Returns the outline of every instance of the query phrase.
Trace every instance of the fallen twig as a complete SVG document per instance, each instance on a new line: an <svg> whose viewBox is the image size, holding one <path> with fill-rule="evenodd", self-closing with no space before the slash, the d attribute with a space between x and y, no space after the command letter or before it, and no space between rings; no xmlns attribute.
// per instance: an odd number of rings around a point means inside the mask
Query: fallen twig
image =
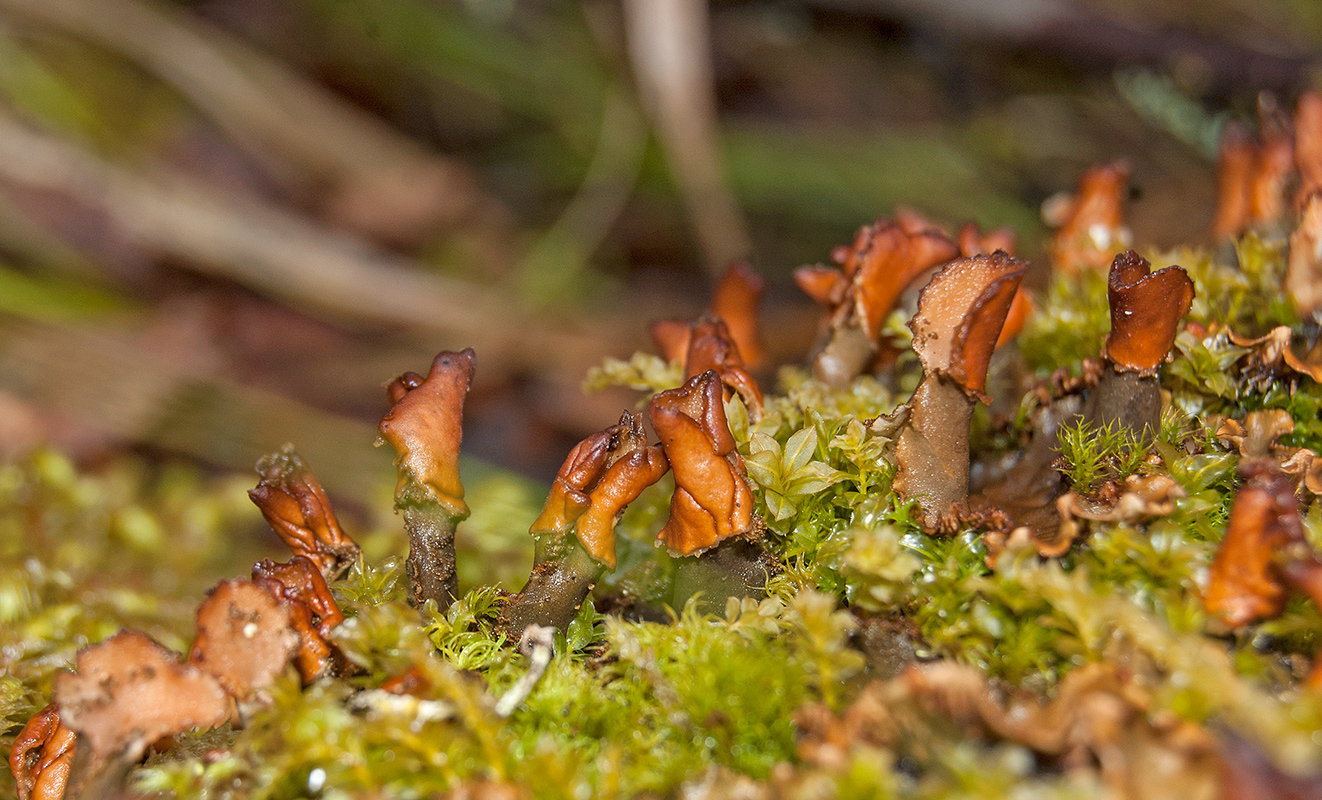
<svg viewBox="0 0 1322 800"><path fill-rule="evenodd" d="M729 261L750 255L751 243L738 202L723 179L713 82L707 2L703 0L625 0L624 7L630 58L642 98L654 123L679 187L711 277L717 279Z"/></svg>
<svg viewBox="0 0 1322 800"><path fill-rule="evenodd" d="M508 717L524 702L544 675L554 653L554 628L545 626L529 625L524 631L519 642L519 651L530 658L529 670L516 681L514 685L502 695L495 707L495 713L501 717Z"/></svg>
<svg viewBox="0 0 1322 800"><path fill-rule="evenodd" d="M304 193L316 192L323 209L335 221L388 240L407 240L484 216L488 222L499 222L506 214L479 190L475 177L464 165L427 150L243 42L166 7L125 0L0 0L0 11L92 42L125 56L173 86L262 163L272 177Z"/></svg>
<svg viewBox="0 0 1322 800"><path fill-rule="evenodd" d="M525 365L572 362L579 369L599 352L598 338L521 315L508 301L475 285L425 271L421 265L385 252L349 236L328 231L291 212L259 201L228 196L174 175L149 178L110 163L77 146L30 128L0 111L0 180L62 195L101 214L116 231L132 243L173 259L192 269L230 279L265 293L344 318L407 326L423 332L448 334L457 342L481 347L493 364L510 360Z"/></svg>

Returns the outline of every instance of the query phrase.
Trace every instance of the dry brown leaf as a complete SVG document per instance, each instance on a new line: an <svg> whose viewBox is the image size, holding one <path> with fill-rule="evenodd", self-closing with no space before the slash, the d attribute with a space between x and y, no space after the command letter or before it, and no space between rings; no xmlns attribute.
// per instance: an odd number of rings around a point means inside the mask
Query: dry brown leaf
<svg viewBox="0 0 1322 800"><path fill-rule="evenodd" d="M1033 542L1039 554L1044 557L1058 557L1067 552L1083 530L1079 520L1131 523L1140 523L1173 513L1175 500L1186 496L1184 489L1169 475L1135 476L1126 477L1121 491L1098 498L1084 497L1071 491L1055 499L1055 506L1060 518L1059 529L1050 538L1034 535Z"/></svg>
<svg viewBox="0 0 1322 800"><path fill-rule="evenodd" d="M1223 420L1216 432L1217 438L1225 440L1234 446L1244 458L1265 458L1274 455L1278 449L1276 441L1280 436L1293 432L1294 423L1288 412L1282 409L1268 409L1247 414L1243 423L1230 418Z"/></svg>
<svg viewBox="0 0 1322 800"><path fill-rule="evenodd" d="M848 768L852 758L880 749L922 753L953 722L965 735L1019 743L1048 758L1057 759L1065 771L1095 772L1115 796L1129 800L1154 800L1171 796L1178 788L1180 796L1209 800L1217 797L1216 741L1200 727L1170 716L1153 714L1150 694L1136 678L1110 664L1089 664L1071 672L1062 680L1055 696L1045 701L1021 691L999 692L979 669L947 660L909 666L897 679L870 683L851 706L838 716L821 706L806 706L795 715L800 732L798 755L807 765L833 772Z"/></svg>
<svg viewBox="0 0 1322 800"><path fill-rule="evenodd" d="M1309 377L1315 382L1322 382L1322 363L1310 363L1297 356L1291 346L1294 334L1289 326L1278 326L1261 337L1251 338L1239 336L1232 330L1227 333L1232 344L1251 349L1245 357L1244 372L1258 375L1267 380L1276 375L1293 373Z"/></svg>

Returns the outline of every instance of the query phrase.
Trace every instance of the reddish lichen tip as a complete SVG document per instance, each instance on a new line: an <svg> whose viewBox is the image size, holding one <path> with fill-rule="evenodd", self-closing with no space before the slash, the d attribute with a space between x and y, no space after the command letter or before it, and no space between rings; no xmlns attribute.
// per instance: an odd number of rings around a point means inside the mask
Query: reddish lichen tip
<svg viewBox="0 0 1322 800"><path fill-rule="evenodd" d="M458 465L462 434L463 407L475 370L475 353L469 348L458 352L446 351L437 355L426 378L418 382L405 374L390 385L388 393L394 403L379 425L381 437L395 448L400 475L396 495L397 504L434 503L446 508L452 516L462 518L468 515Z"/></svg>
<svg viewBox="0 0 1322 800"><path fill-rule="evenodd" d="M689 555L708 549L724 539L751 533L757 522L752 510L753 498L744 465L728 427L721 396L721 382L716 372L710 370L691 379L679 388L656 394L649 405L648 415L675 476L676 489L672 499L669 520L657 537L674 555Z"/></svg>
<svg viewBox="0 0 1322 800"><path fill-rule="evenodd" d="M949 376L973 396L981 397L986 383L986 374L990 359L1026 269L1026 264L1001 250L991 254L953 261L936 274L920 295L917 312L909 325L914 334L913 347L923 365L924 373Z"/></svg>
<svg viewBox="0 0 1322 800"><path fill-rule="evenodd" d="M1108 297L1110 306L1111 328L1105 344L1105 356L1121 370L1153 374L1171 350L1180 321L1190 308L1195 294L1193 282L1181 267L1172 266L1151 274L1150 263L1130 249L1114 258L1108 278Z"/></svg>
<svg viewBox="0 0 1322 800"><path fill-rule="evenodd" d="M1225 534L1209 571L1204 603L1208 612L1237 627L1256 620L1274 617L1284 610L1287 594L1278 558L1291 545L1305 541L1294 490L1288 478L1269 465L1255 463L1246 468L1248 481L1236 494Z"/></svg>

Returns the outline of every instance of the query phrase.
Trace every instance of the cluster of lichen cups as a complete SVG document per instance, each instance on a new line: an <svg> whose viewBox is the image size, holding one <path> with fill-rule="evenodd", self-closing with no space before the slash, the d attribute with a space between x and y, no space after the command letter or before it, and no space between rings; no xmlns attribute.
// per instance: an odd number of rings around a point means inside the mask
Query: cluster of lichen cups
<svg viewBox="0 0 1322 800"><path fill-rule="evenodd" d="M241 725L245 708L262 702L262 693L289 662L305 680L350 669L327 636L343 618L325 583L343 574L359 550L341 530L321 488L291 449L259 463L262 480L250 495L295 554L288 564L258 563L251 581L223 581L198 610L198 634L186 662L138 633L126 632L80 653L78 673L58 680L55 703L25 729L14 752L15 773L30 792L66 773L71 797L93 796L115 786L154 740L191 727L211 727L228 719ZM560 469L541 513L529 529L537 541L534 567L523 590L504 599L497 625L511 643L532 625L566 628L603 574L616 565L615 526L625 507L669 471L675 478L669 518L656 537L676 561L669 583L636 602L677 609L694 600L702 610L718 611L729 597L759 595L780 564L763 546L752 484L726 417L726 399L737 396L754 419L761 413L761 392L741 359L739 347L722 318L708 315L685 327L657 326L683 348L684 384L651 397L646 416L660 443L649 445L641 415L626 412L617 423L577 444ZM920 503L929 525L936 526L968 499L969 417L985 386L987 369L1025 272L1023 263L1000 251L948 261L922 291L911 327L924 376L908 406L874 426L894 434L895 491ZM397 504L411 543L407 566L409 602L445 609L457 596L454 538L468 512L458 468L464 404L476 363L472 350L438 354L426 378L408 372L387 386L392 406L380 424L381 437L397 451ZM838 315L830 321L823 353L837 349ZM177 706L150 702L159 692L189 699ZM928 266L925 255L907 272L911 281ZM913 252L913 234L897 239L902 252ZM930 244L939 234L927 230L916 235ZM1133 269L1133 258L1112 269Z"/></svg>
<svg viewBox="0 0 1322 800"><path fill-rule="evenodd" d="M615 525L626 506L669 471L676 478L670 518L657 538L674 557L726 564L709 583L691 580L692 568L677 567L679 594L644 599L682 607L687 598L702 591L714 602L761 591L775 565L757 543L762 530L754 510L753 490L726 420L724 400L726 381L751 398L760 396L722 322L708 319L696 324L688 343L689 363L710 362L713 367L696 372L681 387L654 395L648 406L648 418L661 443L649 446L640 415L625 412L618 423L582 441L571 452L558 472L544 508L529 530L537 541L534 567L523 590L505 599L499 625L514 642L530 624L566 628L603 572L616 566ZM409 374L390 384L394 406L381 423L382 436L397 449L400 478L396 499L411 541L408 569L413 603L435 602L442 612L454 599L454 539L456 524L468 514L457 474L463 402L472 373L472 352L439 354L425 380ZM751 566L729 556L738 551Z"/></svg>
<svg viewBox="0 0 1322 800"><path fill-rule="evenodd" d="M330 634L344 618L326 583L343 575L361 555L357 545L344 534L318 481L289 447L258 462L261 483L249 494L293 555L285 564L263 559L254 566L250 580L225 580L218 584L196 610L196 635L185 659L138 631L123 631L78 653L76 672L57 675L53 702L30 720L16 738L9 762L22 798L46 799L120 797L127 774L156 742L192 728L212 728L227 722L238 727L252 711L268 703L267 693L287 667L293 666L304 684L351 669Z"/></svg>
<svg viewBox="0 0 1322 800"><path fill-rule="evenodd" d="M1013 540L1047 558L1067 553L1079 532L1077 521L1149 513L1152 497L1092 497L1085 510L1056 465L1065 435L1081 426L1119 430L1135 442L1150 442L1161 428L1162 391L1157 375L1195 298L1193 280L1177 265L1156 271L1131 249L1123 215L1125 166L1107 163L1085 173L1077 192L1048 209L1057 231L1048 248L1053 271L1106 270L1110 329L1095 364L1041 404L1034 436L1014 465L970 493L970 427L977 402L988 402L988 376L996 351L1020 331L1033 305L1022 285L1028 265L1014 256L1013 235L966 226L955 237L910 210L861 229L852 245L832 254L837 267L809 266L796 271L796 283L828 309L811 359L813 376L825 387L848 387L862 374L887 375L899 352L884 330L887 317L920 285L909 326L921 376L910 399L894 413L868 422L868 435L883 443L895 495L913 504L929 533L980 528L993 558ZM529 530L536 541L534 563L523 590L502 596L495 627L509 645L534 626L569 627L594 588L617 566L615 529L625 509L669 473L674 477L668 518L655 537L672 559L667 579L613 605L642 618L666 619L666 610L720 611L729 599L761 595L783 564L764 544L757 494L727 415L727 403L739 403L756 423L764 400L753 373L764 360L755 316L762 282L741 263L718 284L707 314L695 321L661 321L651 331L666 360L683 364L683 384L652 394L643 413L630 413L572 448ZM222 581L197 610L197 636L185 659L137 632L123 632L78 654L78 673L59 676L53 703L33 718L18 737L10 761L23 798L94 797L112 793L155 741L190 728L242 723L290 664L304 682L351 672L331 633L344 618L328 587L360 556L307 467L288 449L262 460L252 498L294 555L288 563L257 563L250 580ZM459 471L464 405L477 363L472 350L440 353L425 377L408 372L387 385L390 407L378 430L397 453L396 505L409 536L407 600L442 612L458 598L455 539L469 512ZM1251 416L1244 424L1273 434L1226 427L1223 439L1241 441L1243 484L1204 592L1205 609L1230 629L1279 614L1293 590L1322 605L1322 561L1304 537L1296 493L1300 480L1322 492L1322 461L1305 452L1281 453L1267 418ZM1322 156L1322 145L1321 98L1309 96L1300 104L1301 129L1286 165L1276 138L1256 144L1233 130L1225 140L1217 236L1281 227L1289 203L1282 174L1301 174L1288 283L1301 312L1317 312L1322 258ZM1300 361L1290 348L1290 329L1281 328L1258 339L1229 338L1245 347L1256 369L1322 377L1322 367ZM975 713L993 730L1022 730L987 695L978 675ZM925 692L924 681L965 679L931 672L912 679L913 693ZM1322 656L1306 683L1322 688ZM1126 483L1123 491L1135 496L1154 487Z"/></svg>

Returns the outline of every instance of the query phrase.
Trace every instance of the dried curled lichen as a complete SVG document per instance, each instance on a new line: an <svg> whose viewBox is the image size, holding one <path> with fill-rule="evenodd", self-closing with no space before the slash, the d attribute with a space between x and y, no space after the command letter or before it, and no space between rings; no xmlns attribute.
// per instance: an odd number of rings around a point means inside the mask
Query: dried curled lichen
<svg viewBox="0 0 1322 800"><path fill-rule="evenodd" d="M488 584L524 559L470 563L477 587L446 608L411 604L397 559L355 559L341 579L328 508L301 505L291 491L277 516L298 556L217 588L199 611L193 663L177 658L192 636L191 607L202 596L174 573L218 570L206 555L232 545L196 520L233 532L257 523L200 494L181 510L148 492L123 498L129 480L82 476L50 457L0 472L0 522L32 536L31 553L10 547L0 575L0 693L11 730L35 712L33 726L10 742L27 792L71 762L73 727L62 734L42 706L56 671L80 647L132 622L171 648L143 645L135 658L220 690L228 726L179 733L133 773L134 791L172 796L369 796L386 791L406 797L501 791L552 796L966 796L971 785L989 796L1105 792L1140 797L1252 783L1298 793L1320 769L1316 611L1297 596L1322 597L1322 572L1309 547L1322 529L1315 494L1322 393L1311 371L1290 366L1311 346L1289 303L1270 304L1288 254L1248 239L1231 265L1218 254L1181 254L1189 280L1123 255L1114 272L1110 339L1100 272L1057 278L1026 334L1040 385L1023 378L1016 355L992 356L1019 296L1017 261L992 253L971 259L979 279L956 289L945 271L924 293L912 328L917 352L838 389L791 370L765 393L761 420L725 389L741 387L718 325L683 328L700 357L686 386L656 396L648 410L666 458L634 414L584 442L566 459L540 517L533 496L486 505L469 496L485 532L511 550L469 542L470 552L510 553L533 533L575 553L574 596L552 590L561 629L538 682L525 694L533 659L511 647L530 617L512 614L515 595ZM1050 551L991 509L932 504L938 490L916 484L913 433L965 437L922 470L986 482L1002 474L1033 432L1050 431L1045 467L1059 482L1063 535ZM1160 415L1145 438L1079 420L1109 368L1149 380ZM452 520L459 473L404 448L403 506L426 504ZM405 375L391 390L400 403L462 399L463 358L430 401L422 377ZM679 383L655 358L612 373L650 393ZM757 544L731 582L690 574L696 566L726 569L731 545ZM210 649L244 641L265 652L218 667ZM163 726L153 724L102 748L133 755ZM428 428L452 437L439 450L453 466L460 422L453 413ZM78 736L94 730L75 693L64 691ZM673 461L676 481L667 518L667 485L640 493ZM894 227L925 238L931 225L898 211ZM918 382L908 416L879 419ZM1180 326L1190 278L1197 293L1191 324ZM990 244L968 231L958 238L968 256ZM937 390L947 412L919 423ZM984 393L999 401L985 418L972 412ZM1236 503L1236 463L1251 471ZM1141 290L1157 287L1154 322ZM135 585L174 587L162 600ZM894 308L884 327L902 333Z"/></svg>
<svg viewBox="0 0 1322 800"><path fill-rule="evenodd" d="M342 576L361 552L357 544L344 533L320 483L290 445L285 445L279 452L264 457L258 461L257 470L261 478L258 486L247 493L294 555L308 558L327 576L334 578Z"/></svg>
<svg viewBox="0 0 1322 800"><path fill-rule="evenodd" d="M741 455L737 451L725 415L719 375L712 369L691 379L682 387L654 396L648 408L649 419L657 433L675 476L676 489L671 501L670 518L656 537L675 555L689 555L712 547L728 538L747 535L755 530L754 500Z"/></svg>
<svg viewBox="0 0 1322 800"><path fill-rule="evenodd" d="M1151 264L1131 249L1114 258L1108 277L1108 301L1111 319L1111 328L1106 339L1103 352L1107 359L1119 369L1149 375L1154 373L1171 350L1180 322L1192 304L1195 292L1193 282L1182 268L1173 266L1151 273Z"/></svg>

